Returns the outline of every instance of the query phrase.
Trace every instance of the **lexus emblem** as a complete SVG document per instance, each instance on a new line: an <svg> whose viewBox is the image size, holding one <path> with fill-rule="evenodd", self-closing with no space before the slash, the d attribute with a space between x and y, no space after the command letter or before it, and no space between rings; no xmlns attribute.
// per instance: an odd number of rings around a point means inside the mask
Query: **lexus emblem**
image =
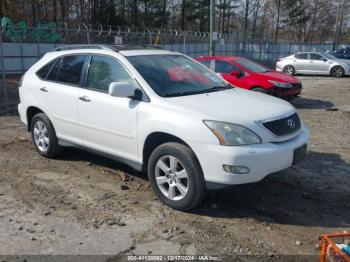
<svg viewBox="0 0 350 262"><path fill-rule="evenodd" d="M294 120L290 119L287 120L287 125L291 128L295 128L296 125Z"/></svg>

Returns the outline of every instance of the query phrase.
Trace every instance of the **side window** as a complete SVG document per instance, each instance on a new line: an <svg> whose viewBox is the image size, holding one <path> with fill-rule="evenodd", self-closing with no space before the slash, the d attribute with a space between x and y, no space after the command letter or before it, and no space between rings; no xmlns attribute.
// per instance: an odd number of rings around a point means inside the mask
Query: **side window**
<svg viewBox="0 0 350 262"><path fill-rule="evenodd" d="M238 68L234 65L230 63L224 61L216 60L215 63L215 72L218 73L230 73L234 70L238 70Z"/></svg>
<svg viewBox="0 0 350 262"><path fill-rule="evenodd" d="M56 81L57 81L58 72L60 67L61 61L61 59L57 59L54 66L52 68L47 77L47 80Z"/></svg>
<svg viewBox="0 0 350 262"><path fill-rule="evenodd" d="M79 85L83 66L86 58L88 56L84 55L72 55L68 56L63 56L60 71L58 77L58 81L64 83L72 84L75 85Z"/></svg>
<svg viewBox="0 0 350 262"><path fill-rule="evenodd" d="M54 64L56 61L57 63L57 59L54 60L48 63L36 72L37 76L43 79L47 79L46 78L50 70Z"/></svg>
<svg viewBox="0 0 350 262"><path fill-rule="evenodd" d="M209 68L210 68L211 61L209 60L203 60L199 61L199 62Z"/></svg>
<svg viewBox="0 0 350 262"><path fill-rule="evenodd" d="M294 56L298 59L307 60L308 58L308 53L299 53L301 54L297 54Z"/></svg>
<svg viewBox="0 0 350 262"><path fill-rule="evenodd" d="M324 57L318 54L312 53L310 55L310 59L313 60L323 60L324 58Z"/></svg>
<svg viewBox="0 0 350 262"><path fill-rule="evenodd" d="M87 88L96 90L106 92L108 91L109 85L112 82L129 81L133 80L129 74L123 66L115 59L111 57L96 55L92 57L90 64L87 80Z"/></svg>

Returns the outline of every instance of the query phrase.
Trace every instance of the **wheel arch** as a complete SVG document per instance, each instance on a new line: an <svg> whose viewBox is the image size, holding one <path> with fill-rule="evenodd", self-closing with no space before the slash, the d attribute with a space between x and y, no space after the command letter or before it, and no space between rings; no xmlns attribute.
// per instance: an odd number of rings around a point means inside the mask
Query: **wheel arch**
<svg viewBox="0 0 350 262"><path fill-rule="evenodd" d="M46 115L43 110L42 110L39 108L35 106L29 106L26 111L27 128L28 133L29 132L31 127L31 122L34 116L39 113L42 113Z"/></svg>
<svg viewBox="0 0 350 262"><path fill-rule="evenodd" d="M329 74L332 74L332 70L337 67L339 67L343 69L345 73L345 69L342 65L336 64L337 65L333 65L330 69Z"/></svg>
<svg viewBox="0 0 350 262"><path fill-rule="evenodd" d="M289 67L289 66L293 68L294 72L295 75L297 72L296 67L292 64L287 64L283 66L282 71L284 74L285 68Z"/></svg>
<svg viewBox="0 0 350 262"><path fill-rule="evenodd" d="M162 144L170 142L174 142L182 144L186 146L192 150L194 152L193 150L188 143L187 143L182 139L177 136L167 133L168 132L156 131L158 132L153 132L151 133L147 136L143 145L142 154L142 164L143 170L147 170L148 162L150 156L154 150L156 148ZM197 158L198 164L199 162Z"/></svg>

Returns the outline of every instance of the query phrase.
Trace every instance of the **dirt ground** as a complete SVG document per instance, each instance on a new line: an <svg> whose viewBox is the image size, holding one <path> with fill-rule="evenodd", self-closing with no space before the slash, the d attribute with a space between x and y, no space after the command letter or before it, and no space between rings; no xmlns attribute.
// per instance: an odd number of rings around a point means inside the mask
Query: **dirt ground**
<svg viewBox="0 0 350 262"><path fill-rule="evenodd" d="M259 183L232 187L219 191L211 192L205 202L193 211L186 213L173 210L163 205L155 197L145 176L117 162L72 148L66 149L60 158L51 161L39 156L34 150L29 137L17 116L0 116L0 255L58 254L71 255L104 254L118 257L126 254L151 255L204 255L258 255L273 259L286 255L314 255L315 262L319 253L319 235L326 233L339 232L350 229L350 78L337 79L326 77L301 77L304 87L302 97L293 102L302 118L312 131L308 157L305 161L284 171L271 175Z"/></svg>

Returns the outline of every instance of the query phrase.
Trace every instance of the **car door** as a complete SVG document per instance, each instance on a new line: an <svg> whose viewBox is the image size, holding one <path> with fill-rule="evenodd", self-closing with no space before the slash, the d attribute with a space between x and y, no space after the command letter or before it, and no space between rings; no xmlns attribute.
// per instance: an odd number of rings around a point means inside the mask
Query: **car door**
<svg viewBox="0 0 350 262"><path fill-rule="evenodd" d="M80 54L74 55L67 55L57 59L52 67L45 80L41 82L40 91L42 91L43 96L43 100L45 104L45 112L49 117L53 124L58 138L71 142L79 144L81 142L78 122L77 99L80 90L81 76L83 66L88 55Z"/></svg>
<svg viewBox="0 0 350 262"><path fill-rule="evenodd" d="M310 70L309 55L308 53L299 53L295 55L295 68L297 72L304 73L309 71Z"/></svg>
<svg viewBox="0 0 350 262"><path fill-rule="evenodd" d="M329 66L328 61L326 58L319 54L315 53L310 53L309 62L310 60L310 70L317 74L329 74Z"/></svg>
<svg viewBox="0 0 350 262"><path fill-rule="evenodd" d="M242 77L243 79L245 75L243 71L235 65L229 62L220 60L215 60L215 66L214 71L218 74L220 74L225 80L238 87L245 88L244 83L242 80ZM238 70L240 73L240 75L234 75L230 74L235 70Z"/></svg>
<svg viewBox="0 0 350 262"><path fill-rule="evenodd" d="M86 74L85 86L80 90L78 102L79 124L84 146L112 155L137 161L137 118L139 101L134 101L129 98L113 97L108 92L109 84L113 82L124 81L135 81L124 66L114 57L103 55L92 55L90 59Z"/></svg>

